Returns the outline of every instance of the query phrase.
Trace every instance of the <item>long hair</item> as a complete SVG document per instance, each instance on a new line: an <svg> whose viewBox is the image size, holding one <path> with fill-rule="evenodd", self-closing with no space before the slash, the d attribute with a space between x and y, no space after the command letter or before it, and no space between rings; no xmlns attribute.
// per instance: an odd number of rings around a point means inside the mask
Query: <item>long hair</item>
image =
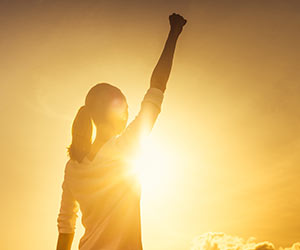
<svg viewBox="0 0 300 250"><path fill-rule="evenodd" d="M89 153L92 145L93 123L97 124L97 123L105 121L106 112L109 105L112 101L116 98L120 99L126 102L126 98L120 90L120 89L110 84L106 83L98 83L91 88L88 93L85 99L85 105L80 107L73 122L72 129L72 141L71 145L67 148L69 157L74 160L81 162L85 156Z"/></svg>
<svg viewBox="0 0 300 250"><path fill-rule="evenodd" d="M82 160L90 150L92 142L92 138L93 128L92 120L90 114L86 105L80 107L73 122L72 127L72 141L71 145L67 148L68 150L69 157L78 161L79 162L83 161Z"/></svg>

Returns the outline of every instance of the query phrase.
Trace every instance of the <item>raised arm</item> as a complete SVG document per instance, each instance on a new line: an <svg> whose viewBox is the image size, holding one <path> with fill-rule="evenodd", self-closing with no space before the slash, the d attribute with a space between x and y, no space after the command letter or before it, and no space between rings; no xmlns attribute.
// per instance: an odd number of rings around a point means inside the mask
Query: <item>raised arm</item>
<svg viewBox="0 0 300 250"><path fill-rule="evenodd" d="M162 53L156 66L152 74L151 78L150 87L154 87L159 89L163 91L164 92L166 88L167 81L168 81L171 70L173 58L177 40L179 36L182 31L183 27L186 23L187 22L183 17L178 14L173 13L173 14L169 16L170 28L169 34Z"/></svg>
<svg viewBox="0 0 300 250"><path fill-rule="evenodd" d="M160 112L166 86L171 70L173 57L177 40L186 21L183 17L174 13L169 16L170 27L170 31L162 53L152 74L150 82L150 87L146 93L142 102L140 111L133 121L129 124L123 133L116 139L116 146L118 154L129 155L137 149L142 138L150 133Z"/></svg>

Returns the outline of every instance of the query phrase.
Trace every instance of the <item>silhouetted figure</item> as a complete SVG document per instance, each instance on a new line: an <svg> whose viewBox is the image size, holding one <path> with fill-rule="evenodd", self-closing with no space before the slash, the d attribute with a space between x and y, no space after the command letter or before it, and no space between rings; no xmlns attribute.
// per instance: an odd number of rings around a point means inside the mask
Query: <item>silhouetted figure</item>
<svg viewBox="0 0 300 250"><path fill-rule="evenodd" d="M169 16L170 30L161 56L152 74L150 86L143 99L139 113L131 123L126 127L128 116L128 106L125 97L119 89L107 83L99 83L92 87L87 94L84 105L79 109L72 126L72 142L68 149L70 158L66 164L62 189L61 205L57 220L59 235L57 245L57 250L67 250L71 249L76 224L77 214L80 208L82 215L82 223L86 230L80 241L79 250L142 250L140 215L140 186L132 172L130 160L137 150L142 137L150 133L161 109L164 93L171 69L174 52L177 40L186 21L182 16L174 13ZM92 144L92 122L94 123L97 131L95 140Z"/></svg>

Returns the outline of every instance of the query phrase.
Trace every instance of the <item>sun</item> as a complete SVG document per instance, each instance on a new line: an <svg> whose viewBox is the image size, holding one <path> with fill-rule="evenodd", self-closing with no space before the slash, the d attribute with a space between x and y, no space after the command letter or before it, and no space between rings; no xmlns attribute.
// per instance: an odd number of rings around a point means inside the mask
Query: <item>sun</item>
<svg viewBox="0 0 300 250"><path fill-rule="evenodd" d="M165 188L168 183L168 173L170 170L170 158L167 151L163 147L154 137L149 136L142 139L141 147L139 152L133 160L133 171L137 176L141 185L143 193L149 193L153 194L158 192Z"/></svg>

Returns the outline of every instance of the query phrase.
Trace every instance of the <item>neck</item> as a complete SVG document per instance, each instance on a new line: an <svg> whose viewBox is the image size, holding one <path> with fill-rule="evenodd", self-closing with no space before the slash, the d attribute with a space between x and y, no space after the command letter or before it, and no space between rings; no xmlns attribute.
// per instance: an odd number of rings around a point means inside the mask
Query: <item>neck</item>
<svg viewBox="0 0 300 250"><path fill-rule="evenodd" d="M93 144L102 144L109 140L114 136L116 135L116 134L112 128L113 127L103 126L96 126L97 132L95 140Z"/></svg>
<svg viewBox="0 0 300 250"><path fill-rule="evenodd" d="M99 150L103 145L104 144L109 140L116 134L108 131L112 131L110 130L106 131L103 127L99 128L97 126L97 131L99 131L100 132L96 134L96 137L91 147L91 149L87 156L88 159L92 161Z"/></svg>

